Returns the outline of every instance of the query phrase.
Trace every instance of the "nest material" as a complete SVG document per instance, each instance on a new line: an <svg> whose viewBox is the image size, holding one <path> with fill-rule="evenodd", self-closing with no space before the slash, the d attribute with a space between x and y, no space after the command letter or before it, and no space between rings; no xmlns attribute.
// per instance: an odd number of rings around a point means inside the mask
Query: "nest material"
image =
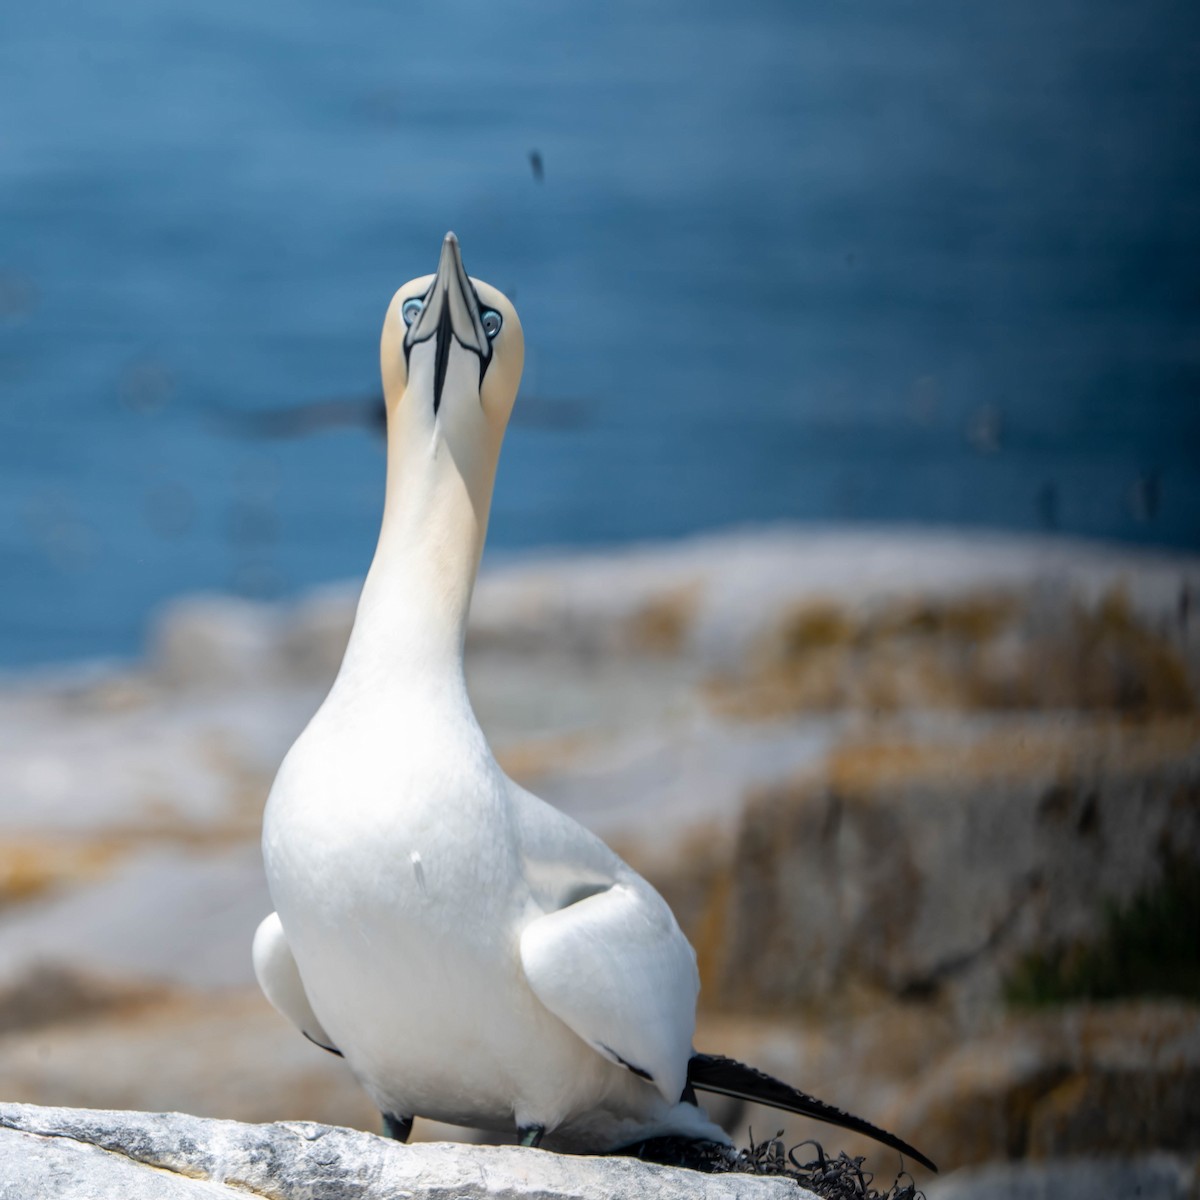
<svg viewBox="0 0 1200 1200"><path fill-rule="evenodd" d="M805 1141L787 1150L781 1132L775 1136L756 1143L751 1133L750 1146L739 1151L717 1143L672 1137L650 1139L627 1148L624 1152L645 1161L711 1173L742 1173L790 1178L824 1200L925 1200L907 1172L901 1172L886 1191L875 1188L873 1174L863 1170L864 1157L850 1157L843 1151L831 1159L816 1141Z"/></svg>

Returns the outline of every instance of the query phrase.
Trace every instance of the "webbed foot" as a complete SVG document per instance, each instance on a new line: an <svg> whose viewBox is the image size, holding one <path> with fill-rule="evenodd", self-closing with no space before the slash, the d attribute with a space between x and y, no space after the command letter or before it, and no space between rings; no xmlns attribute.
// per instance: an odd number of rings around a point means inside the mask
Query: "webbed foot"
<svg viewBox="0 0 1200 1200"><path fill-rule="evenodd" d="M518 1129L520 1146L534 1148L538 1147L545 1133L545 1127L539 1125L523 1126Z"/></svg>

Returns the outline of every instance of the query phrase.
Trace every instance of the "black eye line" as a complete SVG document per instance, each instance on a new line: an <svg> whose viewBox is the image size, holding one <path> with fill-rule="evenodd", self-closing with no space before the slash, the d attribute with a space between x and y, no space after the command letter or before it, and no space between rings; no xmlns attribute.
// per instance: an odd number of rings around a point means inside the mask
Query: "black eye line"
<svg viewBox="0 0 1200 1200"><path fill-rule="evenodd" d="M488 351L486 356L475 350L480 360L479 386L482 390L482 384L487 370L493 358L493 353L491 349L491 344L493 337L488 335L486 330L484 330ZM482 329L482 316L485 311L495 311L485 307L473 283L468 277L468 282L475 300L477 308L480 314L480 325Z"/></svg>
<svg viewBox="0 0 1200 1200"><path fill-rule="evenodd" d="M454 339L465 350L476 354L480 362L479 384L481 388L487 370L494 356L490 346L496 335L486 335L488 351L486 356L474 347L467 346L452 332ZM403 343L403 351L407 369L410 362L411 349L416 345L424 343L436 335L437 329L409 345L407 335ZM486 311L497 311L484 305L473 283L468 278L468 283L480 314L482 326L482 314ZM421 297L411 297L408 299L420 299L423 309L433 291L435 280ZM435 404L435 415L440 401L440 396ZM406 299L401 306L402 318L404 305L408 303ZM503 326L503 317L500 322Z"/></svg>
<svg viewBox="0 0 1200 1200"><path fill-rule="evenodd" d="M423 310L432 291L432 284L423 295L410 297L404 300L401 305L401 316L407 332L413 323L406 318L404 314L404 310L411 301L416 300L420 301L421 307L417 315ZM411 347L405 344L404 349L406 364L408 361ZM407 333L404 341L407 343Z"/></svg>
<svg viewBox="0 0 1200 1200"><path fill-rule="evenodd" d="M410 363L411 350L413 346L429 340L435 334L429 334L410 345L406 331L402 346L407 370ZM411 297L408 299L420 299L423 311L433 290L433 282L420 297ZM402 319L404 305L408 303L407 299L402 305ZM411 328L410 324L406 321L406 329Z"/></svg>

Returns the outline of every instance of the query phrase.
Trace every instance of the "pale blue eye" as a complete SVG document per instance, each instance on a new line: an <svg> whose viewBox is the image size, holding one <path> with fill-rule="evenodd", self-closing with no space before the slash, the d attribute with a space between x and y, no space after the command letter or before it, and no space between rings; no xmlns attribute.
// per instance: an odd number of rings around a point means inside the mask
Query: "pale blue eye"
<svg viewBox="0 0 1200 1200"><path fill-rule="evenodd" d="M484 310L481 314L480 318L483 329L489 339L494 339L499 332L503 323L501 315L494 310Z"/></svg>
<svg viewBox="0 0 1200 1200"><path fill-rule="evenodd" d="M418 298L410 298L403 303L402 308L402 315L406 325L411 326L414 321L418 318L423 308L423 301Z"/></svg>

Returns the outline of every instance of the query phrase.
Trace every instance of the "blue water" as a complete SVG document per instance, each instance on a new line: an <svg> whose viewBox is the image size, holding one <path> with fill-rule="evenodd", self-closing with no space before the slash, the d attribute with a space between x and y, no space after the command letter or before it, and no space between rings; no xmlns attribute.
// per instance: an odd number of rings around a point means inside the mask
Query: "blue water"
<svg viewBox="0 0 1200 1200"><path fill-rule="evenodd" d="M150 610L169 594L202 587L270 596L365 571L376 532L384 466L380 441L365 423L276 438L229 415L373 393L381 316L396 285L433 268L443 231L458 231L469 271L508 291L520 308L529 346L526 382L502 460L491 530L493 548L612 542L759 519L896 519L1036 529L1195 548L1200 538L1200 9L1185 0L1019 0L987 5L951 0L759 0L494 4L287 0L47 0L6 9L0 38L0 663L134 652Z"/></svg>

